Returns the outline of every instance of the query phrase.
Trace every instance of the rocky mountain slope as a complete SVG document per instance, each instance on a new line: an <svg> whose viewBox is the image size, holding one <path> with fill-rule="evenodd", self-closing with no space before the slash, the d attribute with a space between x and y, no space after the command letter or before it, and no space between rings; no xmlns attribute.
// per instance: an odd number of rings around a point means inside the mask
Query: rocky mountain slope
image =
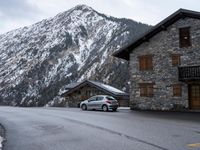
<svg viewBox="0 0 200 150"><path fill-rule="evenodd" d="M79 5L65 12L59 14L52 18L43 20L30 26L14 30L1 35L0 36L0 104L23 106L43 106L55 97L63 86L69 83L83 80L84 79L90 79L104 82L121 89L128 86L128 73L127 62L111 57L112 53L136 38L140 34L147 30L150 26L127 19L119 19L101 14L97 12L90 7L83 5Z"/></svg>

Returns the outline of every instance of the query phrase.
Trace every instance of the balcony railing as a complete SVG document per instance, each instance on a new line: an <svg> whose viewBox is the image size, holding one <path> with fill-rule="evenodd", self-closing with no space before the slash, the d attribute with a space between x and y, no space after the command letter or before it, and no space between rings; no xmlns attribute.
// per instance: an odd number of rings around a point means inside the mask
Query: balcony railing
<svg viewBox="0 0 200 150"><path fill-rule="evenodd" d="M200 80L200 66L188 66L184 67L178 67L179 75L179 79L180 81L193 80Z"/></svg>

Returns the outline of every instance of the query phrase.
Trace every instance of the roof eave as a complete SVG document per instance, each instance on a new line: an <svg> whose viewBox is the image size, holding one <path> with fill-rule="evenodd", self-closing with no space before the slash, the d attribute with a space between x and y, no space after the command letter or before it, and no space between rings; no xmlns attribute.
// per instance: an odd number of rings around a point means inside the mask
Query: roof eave
<svg viewBox="0 0 200 150"><path fill-rule="evenodd" d="M113 54L113 56L127 60L129 60L129 56L131 51L140 45L144 42L149 41L149 39L158 33L163 30L166 30L168 26L169 26L178 20L178 19L187 17L200 19L200 13L198 12L182 9L180 9L174 13L166 18L162 21L153 27L148 31L143 34L137 39L134 42L127 46L117 51Z"/></svg>
<svg viewBox="0 0 200 150"><path fill-rule="evenodd" d="M123 50L123 48L115 52L114 52L112 56L123 59L129 61L129 50L127 48L129 47L125 47Z"/></svg>

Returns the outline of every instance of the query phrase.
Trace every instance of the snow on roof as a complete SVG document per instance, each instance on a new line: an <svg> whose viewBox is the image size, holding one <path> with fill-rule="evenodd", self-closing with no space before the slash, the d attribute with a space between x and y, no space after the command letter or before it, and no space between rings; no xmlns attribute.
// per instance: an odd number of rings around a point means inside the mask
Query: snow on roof
<svg viewBox="0 0 200 150"><path fill-rule="evenodd" d="M82 82L77 82L75 83L71 83L65 86L65 90L73 88L80 84Z"/></svg>
<svg viewBox="0 0 200 150"><path fill-rule="evenodd" d="M116 88L109 85L105 84L95 81L87 80L83 80L85 81L74 83L72 83L65 86L65 92L63 93L68 92L69 92L73 89L77 87L83 83L87 83L87 82L94 85L95 86L99 87L100 88L116 95L129 95L123 91L120 90Z"/></svg>
<svg viewBox="0 0 200 150"><path fill-rule="evenodd" d="M126 93L116 88L109 85L94 81L88 81L106 90L116 94L126 94Z"/></svg>
<svg viewBox="0 0 200 150"><path fill-rule="evenodd" d="M58 95L61 95L67 92L71 89L75 87L81 83L79 82L75 82L77 83L71 83L67 85L64 86L59 90Z"/></svg>

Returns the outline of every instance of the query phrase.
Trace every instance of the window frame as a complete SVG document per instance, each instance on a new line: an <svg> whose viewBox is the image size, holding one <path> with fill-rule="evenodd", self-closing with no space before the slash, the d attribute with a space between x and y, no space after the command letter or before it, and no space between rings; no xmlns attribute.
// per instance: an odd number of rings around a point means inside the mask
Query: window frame
<svg viewBox="0 0 200 150"><path fill-rule="evenodd" d="M97 96L96 99L96 101L101 101L105 98L102 96Z"/></svg>
<svg viewBox="0 0 200 150"><path fill-rule="evenodd" d="M153 97L154 95L154 87L155 83L139 83L140 95L140 97Z"/></svg>
<svg viewBox="0 0 200 150"><path fill-rule="evenodd" d="M138 56L139 70L142 71L149 71L153 70L153 55L149 54L148 55L144 55Z"/></svg>
<svg viewBox="0 0 200 150"><path fill-rule="evenodd" d="M172 85L173 91L173 97L182 97L182 84L174 84ZM176 91L178 88L178 92Z"/></svg>
<svg viewBox="0 0 200 150"><path fill-rule="evenodd" d="M97 97L95 96L91 97L88 99L88 102L92 102L97 100Z"/></svg>
<svg viewBox="0 0 200 150"><path fill-rule="evenodd" d="M191 46L192 45L191 42L191 38L190 27L183 27L179 28L179 47L182 48L186 48Z"/></svg>
<svg viewBox="0 0 200 150"><path fill-rule="evenodd" d="M199 86L197 85L193 85L191 86L192 90L191 95L193 98L199 98L200 96L199 90Z"/></svg>
<svg viewBox="0 0 200 150"><path fill-rule="evenodd" d="M171 54L171 62L172 66L177 66L181 65L181 55L179 54ZM175 58L177 59L174 59Z"/></svg>

